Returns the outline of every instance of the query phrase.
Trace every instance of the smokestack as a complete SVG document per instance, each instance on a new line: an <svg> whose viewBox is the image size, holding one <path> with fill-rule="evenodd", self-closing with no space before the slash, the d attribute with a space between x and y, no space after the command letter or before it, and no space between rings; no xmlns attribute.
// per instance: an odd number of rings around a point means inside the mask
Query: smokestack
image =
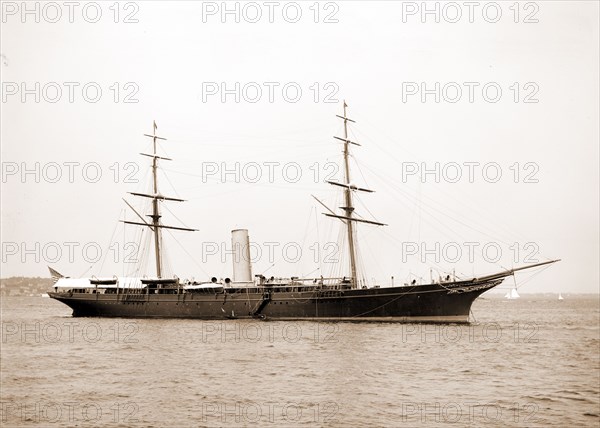
<svg viewBox="0 0 600 428"><path fill-rule="evenodd" d="M252 283L252 271L250 257L250 251L248 229L237 229L232 231L233 264L233 283Z"/></svg>

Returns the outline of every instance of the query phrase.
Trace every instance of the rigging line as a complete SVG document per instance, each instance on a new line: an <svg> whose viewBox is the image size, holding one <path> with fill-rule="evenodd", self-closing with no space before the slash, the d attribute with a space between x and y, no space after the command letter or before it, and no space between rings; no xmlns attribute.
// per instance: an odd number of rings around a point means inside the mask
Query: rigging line
<svg viewBox="0 0 600 428"><path fill-rule="evenodd" d="M221 196L227 194L239 192L241 191L245 191L251 188L254 185L247 185L249 186L241 187L237 187L233 189L226 191L221 191L217 193L210 194L205 194L201 196L197 197L189 197L188 200L197 200L204 199L212 197L216 197ZM197 187L200 188L204 186L202 186Z"/></svg>
<svg viewBox="0 0 600 428"><path fill-rule="evenodd" d="M84 277L82 276L86 274L92 269L93 265L90 265L79 277L79 278Z"/></svg>
<svg viewBox="0 0 600 428"><path fill-rule="evenodd" d="M142 262L140 265L140 270L137 272L138 276L140 272L148 272L150 255L150 250L152 238L152 234L146 232L148 231L144 227L140 234L140 243L143 242L143 253Z"/></svg>
<svg viewBox="0 0 600 428"><path fill-rule="evenodd" d="M417 232L418 240L419 242L421 238L422 222L422 187L420 182L418 185L418 199L416 202L418 205L418 215Z"/></svg>
<svg viewBox="0 0 600 428"><path fill-rule="evenodd" d="M136 232L137 238L133 238L137 245L137 251L135 263L134 265L130 266L128 270L126 270L128 277L129 275L134 276L139 271L145 254L145 247L143 243L143 238L146 238L142 230L146 228L139 228L139 233Z"/></svg>
<svg viewBox="0 0 600 428"><path fill-rule="evenodd" d="M148 256L149 251L147 251L148 245L147 243L149 235L145 233L147 228L141 227L136 229L136 236L138 237L133 239L137 244L137 251L135 263L133 264L127 272L128 275L135 276L139 276L140 271L145 271L145 268Z"/></svg>
<svg viewBox="0 0 600 428"><path fill-rule="evenodd" d="M190 200L194 200L202 198L209 197L217 196L229 193L233 193L241 191L245 191L254 187L257 187L271 189L281 189L290 190L290 184L281 184L279 185L271 183L251 183L245 186L240 186L240 183L227 182L222 184L232 187L230 190L209 194L198 197L190 197L186 199ZM294 191L313 192L321 188L314 184L310 187L302 186L294 184ZM187 188L188 190L199 189L205 188L205 186L194 186Z"/></svg>
<svg viewBox="0 0 600 428"><path fill-rule="evenodd" d="M411 271L409 271L408 275L404 277L405 281L409 281L410 283L410 279L416 279L420 280L419 285L422 285L424 278L421 276L419 276ZM408 285L408 283L405 283L405 285Z"/></svg>
<svg viewBox="0 0 600 428"><path fill-rule="evenodd" d="M340 249L343 249L345 251L340 251L342 263L337 266L336 276L340 277L345 276L343 277L350 276L348 272L350 262L349 247L347 239L347 235L345 229L341 223L338 229L338 242L341 244Z"/></svg>
<svg viewBox="0 0 600 428"><path fill-rule="evenodd" d="M126 242L126 228L124 222L123 225L123 242ZM125 276L126 274L125 264L123 262L122 267L122 275ZM126 220L126 212L123 208L123 220Z"/></svg>
<svg viewBox="0 0 600 428"><path fill-rule="evenodd" d="M395 157L395 155L388 151L377 143L375 140L373 140L367 136L365 134L365 138L370 141L372 141L374 146L378 148L390 157L397 162L401 162ZM390 177L390 180L388 181L394 181L394 179ZM403 150L402 146L399 146L401 150L402 148ZM436 188L438 187L440 186L436 186ZM446 193L444 192L442 191L442 193Z"/></svg>
<svg viewBox="0 0 600 428"><path fill-rule="evenodd" d="M157 155L159 151L162 151L163 156L169 158L171 157L167 151L168 150L165 150L160 140L157 140Z"/></svg>
<svg viewBox="0 0 600 428"><path fill-rule="evenodd" d="M216 173L215 176L198 174L193 173L178 169L168 168L158 168L165 172L193 177L202 178L202 185L197 185L189 187L191 189L204 187L209 181L218 183L229 184L239 184L239 182L231 180L229 181L223 181L223 170L219 177ZM260 170L260 174L257 181L249 184L256 185L268 185L273 184L270 182L261 182L261 179L263 179L262 170ZM279 178L276 164L272 176L270 176L270 173L264 175L268 178ZM238 178L243 178L242 175L243 171L240 168ZM235 171L231 171L226 175L233 175ZM304 169L308 169L315 164L313 164ZM298 182L302 179L302 175L300 175ZM284 178L282 172L282 178ZM300 165L301 169L302 165Z"/></svg>
<svg viewBox="0 0 600 428"><path fill-rule="evenodd" d="M169 255L168 247L164 245L164 235L161 235L160 238L161 253L162 257L163 267L163 277L165 278L169 277L169 274L172 274Z"/></svg>
<svg viewBox="0 0 600 428"><path fill-rule="evenodd" d="M317 135L322 132L323 126L312 128L305 128L296 132L287 128L280 133L276 132L272 132L270 128L269 133L253 134L235 134L224 132L220 130L214 133L198 134L187 133L183 136L177 136L169 138L169 141L187 144L192 144L205 146L216 145L224 145L228 146L237 145L241 146L248 141L259 141L263 145L258 147L273 146L277 146L280 140L301 141L306 141L306 135ZM271 143L269 143L274 140L278 140Z"/></svg>
<svg viewBox="0 0 600 428"><path fill-rule="evenodd" d="M171 189L175 194L177 197L181 197L175 187L162 167L158 167L159 171L161 172L163 177L164 177L171 187Z"/></svg>
<svg viewBox="0 0 600 428"><path fill-rule="evenodd" d="M122 213L124 210L122 207L119 211L119 215L117 217L117 221L116 221L110 238L108 244L106 248L106 253L105 253L100 266L99 270L99 274L101 274L104 264L108 255L109 249L115 235L119 223L118 219L120 218Z"/></svg>
<svg viewBox="0 0 600 428"><path fill-rule="evenodd" d="M358 238L358 232L356 232L357 238L355 244L356 253L357 257L357 288L361 288L361 285L365 285L366 275L366 271L364 265L364 258L361 250L362 246L358 243L360 242Z"/></svg>
<svg viewBox="0 0 600 428"><path fill-rule="evenodd" d="M314 210L315 217L315 221L317 237L317 242L320 247L321 244L319 226L317 211L316 207ZM319 257L318 260L319 265L319 269L321 273L323 272L322 267L322 257Z"/></svg>
<svg viewBox="0 0 600 428"><path fill-rule="evenodd" d="M520 286L521 288L535 277L543 272L551 266L549 265L545 265L547 266L543 266L543 268L534 273L532 273L529 277L522 281ZM516 285L516 278L515 281L515 288L519 288ZM515 276L513 273L513 277Z"/></svg>
<svg viewBox="0 0 600 428"><path fill-rule="evenodd" d="M362 170L361 166L356 157L351 154L350 155L352 158L353 162L360 174L364 183L369 187L369 184ZM358 136L354 135L354 133L353 129L350 129L351 136L354 137L354 141L358 141Z"/></svg>
<svg viewBox="0 0 600 428"><path fill-rule="evenodd" d="M146 189L141 187L142 185L146 185L149 181L148 176L150 175L151 167L152 166L148 166L145 170L145 171L144 175L141 180L133 179L131 180L137 180L134 182L138 185L135 188L136 191L141 192L145 191Z"/></svg>
<svg viewBox="0 0 600 428"><path fill-rule="evenodd" d="M383 272L383 270L380 264L379 265L379 260L376 256L374 252L369 244L368 240L363 240L361 246L363 243L366 247L368 253L371 254L372 258L373 261L376 266L378 272Z"/></svg>
<svg viewBox="0 0 600 428"><path fill-rule="evenodd" d="M357 196L356 198L355 196L355 200L357 200L362 207L370 214L372 219L376 219L375 215L370 211L367 205L363 202L361 198ZM365 218L361 216L357 214L359 217L363 218Z"/></svg>
<svg viewBox="0 0 600 428"><path fill-rule="evenodd" d="M128 269L125 269L126 263L123 263L123 276L127 276L125 277L132 276L135 272L136 268L141 262L141 258L140 260L141 254L140 252L141 248L141 240L139 239L134 239L134 242L136 242L136 247L137 251L133 266L128 266L127 265ZM124 230L125 228L125 223L123 226Z"/></svg>
<svg viewBox="0 0 600 428"><path fill-rule="evenodd" d="M252 187L253 186L271 189L274 188L290 190L290 183L282 184L266 183L262 183L258 182L256 183L251 183ZM312 187L306 187L298 185L299 181L298 183L293 183L293 187L294 191L298 191L315 192L315 190L320 189L319 183L312 183Z"/></svg>
<svg viewBox="0 0 600 428"><path fill-rule="evenodd" d="M308 145L307 140L315 138L323 133L324 125L312 127L307 127L295 130L287 128L283 129L279 132L269 127L269 132L236 134L219 131L212 134L196 134L186 133L185 137L171 137L168 141L207 146L225 146L229 147L236 146L242 147L243 146L248 147L247 142L259 142L258 148L269 147L280 147L282 142L290 142L295 143L304 141L304 145Z"/></svg>
<svg viewBox="0 0 600 428"><path fill-rule="evenodd" d="M485 232L446 213L436 208L432 205L424 201L421 201L423 205L436 212L474 231L482 234L492 239L500 242L506 245L511 245L511 243L505 241L497 238L489 233ZM371 171L375 174L379 176L382 180L384 184L390 186L394 191L399 193L404 196L408 197L403 191L398 188L393 187L389 184L385 183L382 177L374 171ZM438 218L430 213L425 211L432 219L439 223L442 227L444 226Z"/></svg>
<svg viewBox="0 0 600 428"><path fill-rule="evenodd" d="M340 250L344 247L341 246L339 230L336 226L337 233L336 234L331 226L331 222L330 221L326 236L327 241L335 243L335 262L326 266L326 270L323 271L327 277L337 277L341 266L344 264L343 257L343 252ZM334 232L335 234L335 240L334 237Z"/></svg>
<svg viewBox="0 0 600 428"><path fill-rule="evenodd" d="M202 128L196 128L192 129L181 127L169 128L174 130L175 136L168 141L180 140L182 135L188 138L193 138L192 142L203 142L207 141L207 134L211 139L218 138L222 138L227 140L243 138L254 138L262 140L268 137L270 138L274 137L301 134L309 132L316 133L320 132L324 126L330 125L330 120L320 116L313 119L308 125L301 126L294 128L285 127L277 128L269 128L269 133L261 132L256 132L252 133L246 132L242 133L230 132L219 130L214 130L208 127ZM180 130L181 134L175 132Z"/></svg>
<svg viewBox="0 0 600 428"><path fill-rule="evenodd" d="M156 154L159 156L167 158L171 158L167 150L165 150L160 140L156 140ZM148 153L154 153L154 143L152 142L148 144L146 149ZM158 170L162 169L160 162L157 161L156 165ZM149 164L148 165L148 172L152 171L152 163L151 163ZM151 181L153 180L148 180Z"/></svg>
<svg viewBox="0 0 600 428"><path fill-rule="evenodd" d="M391 234L391 233L384 229L376 228L374 233L381 233L383 234L393 241L398 243L401 244L405 243L407 241L403 241L395 236ZM436 230L441 234L443 235L447 235L444 230L440 229L434 224L432 222L431 227Z"/></svg>
<svg viewBox="0 0 600 428"><path fill-rule="evenodd" d="M400 250L401 254L402 254L404 250L398 243L402 244L405 241L401 241L401 240L385 230L380 230L382 229L377 228L375 233L381 233L385 235L396 248ZM426 261L421 263L428 267L433 267L437 269L443 269L442 266L437 264L437 263L429 261L429 262Z"/></svg>
<svg viewBox="0 0 600 428"><path fill-rule="evenodd" d="M190 229L187 225L174 214L167 206L168 205L163 205L163 208L167 211L172 215L174 216L176 220L178 220L183 227Z"/></svg>
<svg viewBox="0 0 600 428"><path fill-rule="evenodd" d="M420 240L421 232L421 184L420 179L417 183L417 187L415 191L414 200L411 210L410 224L408 234L408 240L413 236L413 228L416 222L417 234L417 242L421 241Z"/></svg>
<svg viewBox="0 0 600 428"><path fill-rule="evenodd" d="M201 178L208 180L211 180L220 181L220 178L216 177L208 176L204 176L200 174L191 173L189 172L184 172L186 171L170 168L161 168L164 172L168 172L176 174L184 175L189 176Z"/></svg>
<svg viewBox="0 0 600 428"><path fill-rule="evenodd" d="M306 240L309 233L309 228L311 219L312 209L313 211L314 207L312 204L310 208L311 209L307 221L303 238L301 246L301 249L304 249L305 247ZM295 273L297 274L298 277L300 268L297 264Z"/></svg>
<svg viewBox="0 0 600 428"><path fill-rule="evenodd" d="M165 230L169 233L169 234L178 244L191 259L200 269L202 272L210 278L210 276L195 259L188 251L175 237L172 232L168 229Z"/></svg>
<svg viewBox="0 0 600 428"><path fill-rule="evenodd" d="M513 236L514 239L520 240L527 239L519 234L515 232L506 228L503 228L503 232ZM476 207L468 204L465 200L462 200L461 203L470 210L480 214L478 217L481 218L483 213ZM434 186L432 187L437 190L445 196L453 198L452 194L443 191L440 186L436 183L430 183ZM392 182L396 180L391 177L387 180L381 176L380 177L382 180ZM489 230L493 230L488 226L479 222L480 225L482 227ZM445 211L452 211L456 214L459 214L450 208L444 207ZM473 219L471 222L478 223L477 219ZM434 201L436 200L432 198L428 198ZM449 218L453 218L451 216L447 215ZM498 226L502 227L502 223ZM496 233L499 231L495 231Z"/></svg>
<svg viewBox="0 0 600 428"><path fill-rule="evenodd" d="M364 139L361 136L361 139L365 140L371 142L373 146L378 148L385 153L390 157L397 162L400 162L393 153L388 151L378 144L377 145L377 140L370 138L366 133L362 132L359 127L355 126L354 130L364 136ZM420 157L405 148L402 144L398 144L397 141L385 133L382 132L383 137L387 138L391 143L401 151L405 152L413 158L418 158ZM360 123L364 123L371 126L375 129L379 129L365 118L360 117Z"/></svg>

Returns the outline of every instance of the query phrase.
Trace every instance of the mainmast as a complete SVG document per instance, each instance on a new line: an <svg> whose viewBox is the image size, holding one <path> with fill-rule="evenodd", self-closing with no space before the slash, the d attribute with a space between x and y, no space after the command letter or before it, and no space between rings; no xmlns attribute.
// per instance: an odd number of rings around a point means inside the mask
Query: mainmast
<svg viewBox="0 0 600 428"><path fill-rule="evenodd" d="M350 154L349 149L350 144L358 146L361 145L348 139L348 122L356 123L355 121L347 117L347 105L345 101L343 103L343 116L335 115L344 120L344 138L333 136L344 143L344 148L343 152L344 158L344 183L326 181L330 184L344 188L345 206L341 207L345 215L341 216L333 214L324 213L326 216L338 218L346 223L350 260L351 283L353 288L357 287L358 280L357 273L357 261L356 246L354 228L354 222L361 222L380 226L384 226L385 224L373 221L361 219L354 216L353 196L352 191L362 191L372 193L372 190L361 188L351 184L349 161Z"/></svg>
<svg viewBox="0 0 600 428"><path fill-rule="evenodd" d="M351 220L346 222L350 256L351 280L354 287L357 280L356 269L356 255L354 238L353 223ZM349 119L347 116L347 105L344 99L343 106L344 136L344 160L345 182L348 186L351 182L350 178L349 159L349 145L347 124ZM351 218L354 210L352 202L352 193L349 186L344 189L345 199L345 206L343 208L346 214L346 217Z"/></svg>
<svg viewBox="0 0 600 428"><path fill-rule="evenodd" d="M163 157L157 155L157 140L162 140L166 141L166 138L160 137L156 135L157 126L155 120L153 123L153 134L143 134L153 139L153 150L152 154L140 153L142 156L152 157L153 194L149 194L130 192L129 193L135 196L147 197L152 199L152 214L147 215L152 219L151 223L146 222L142 216L126 201L127 205L133 210L143 222L121 221L124 223L145 226L150 228L154 234L155 261L156 267L156 274L158 278L162 278L162 259L161 246L162 240L161 233L161 229L171 229L187 231L196 231L196 229L178 227L162 225L160 221L161 216L159 208L159 200L168 201L174 201L183 202L183 199L168 197L161 195L158 190L157 170L158 168L158 159L167 160L173 160L169 158Z"/></svg>
<svg viewBox="0 0 600 428"><path fill-rule="evenodd" d="M155 254L155 258L157 277L162 278L162 261L160 244L161 246L161 231L159 225L160 216L158 202L158 200L155 196L152 201L152 215L151 215L154 232ZM152 167L153 181L153 191L154 195L158 195L157 176L158 158L156 148L157 139L166 140L165 138L159 137L156 134L157 126L155 121L153 121L153 135L144 134L144 135L153 139Z"/></svg>

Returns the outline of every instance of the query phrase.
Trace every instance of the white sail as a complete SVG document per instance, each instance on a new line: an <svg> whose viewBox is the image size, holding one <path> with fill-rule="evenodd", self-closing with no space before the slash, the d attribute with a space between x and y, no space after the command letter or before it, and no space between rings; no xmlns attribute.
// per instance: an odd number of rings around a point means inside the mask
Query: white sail
<svg viewBox="0 0 600 428"><path fill-rule="evenodd" d="M563 298L561 293L559 291L558 300L564 300L564 298Z"/></svg>
<svg viewBox="0 0 600 428"><path fill-rule="evenodd" d="M520 295L518 293L516 288L514 288L510 290L510 291L505 297L509 299L516 299L520 298Z"/></svg>

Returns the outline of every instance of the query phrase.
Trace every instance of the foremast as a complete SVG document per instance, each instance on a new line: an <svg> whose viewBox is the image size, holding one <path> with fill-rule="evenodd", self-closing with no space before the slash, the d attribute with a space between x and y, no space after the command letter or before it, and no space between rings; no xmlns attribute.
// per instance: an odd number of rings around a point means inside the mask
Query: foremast
<svg viewBox="0 0 600 428"><path fill-rule="evenodd" d="M341 207L345 215L341 216L334 213L324 213L324 215L337 218L343 221L346 225L346 229L350 261L351 283L353 288L357 288L358 281L357 270L357 248L355 238L354 222L358 222L371 224L379 226L385 226L385 224L373 221L358 218L354 215L353 196L352 191L361 191L369 193L375 192L369 189L361 188L351 184L351 179L349 161L350 153L349 146L352 145L360 146L360 144L349 139L348 132L348 122L357 123L346 115L348 106L344 100L343 105L343 116L335 115L344 121L344 138L334 136L334 138L343 142L344 146L343 150L344 164L344 183L326 181L330 184L344 188L344 202L345 206Z"/></svg>
<svg viewBox="0 0 600 428"><path fill-rule="evenodd" d="M158 164L158 159L170 161L171 159L157 155L157 140L165 140L167 139L156 135L157 126L155 120L153 123L153 134L142 134L153 139L153 151L151 154L143 153L139 153L143 156L152 157L152 187L153 193L149 194L133 192L128 192L135 196L150 198L152 199L152 214L146 215L152 219L151 223L146 222L143 216L141 215L126 201L127 205L135 212L142 222L135 222L122 220L123 223L144 226L150 228L154 235L154 243L156 272L157 278L162 278L163 273L162 264L162 255L161 246L162 242L161 229L170 229L186 231L198 231L194 229L163 225L160 221L161 217L159 205L159 200L183 202L183 199L164 196L159 193L157 176Z"/></svg>

